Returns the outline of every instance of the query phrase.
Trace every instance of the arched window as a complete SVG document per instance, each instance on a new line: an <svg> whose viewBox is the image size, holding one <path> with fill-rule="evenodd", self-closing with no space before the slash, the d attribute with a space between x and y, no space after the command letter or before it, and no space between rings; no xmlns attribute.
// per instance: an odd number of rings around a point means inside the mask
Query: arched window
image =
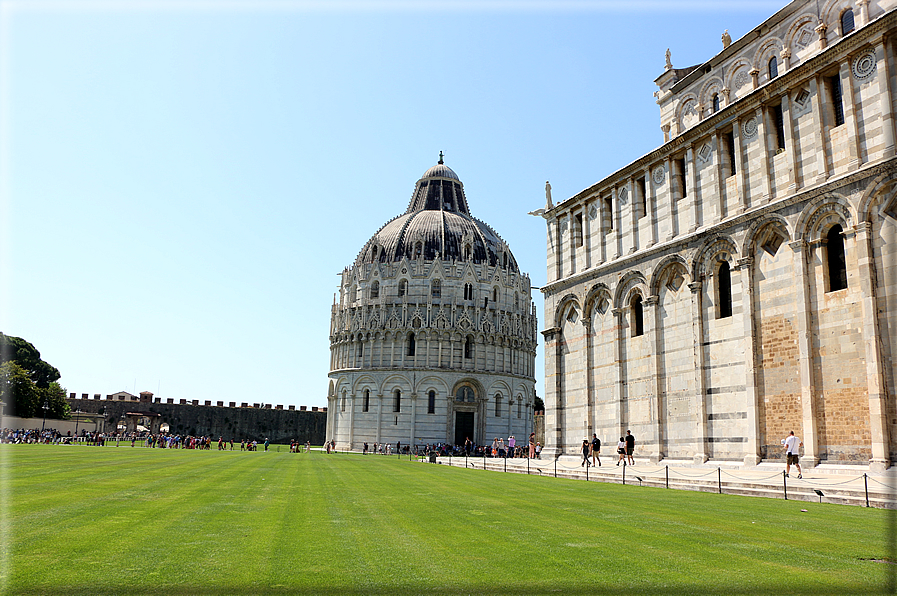
<svg viewBox="0 0 897 596"><path fill-rule="evenodd" d="M630 303L631 311L631 333L632 337L642 336L644 332L643 309L642 299L640 295L636 294L632 299Z"/></svg>
<svg viewBox="0 0 897 596"><path fill-rule="evenodd" d="M841 32L842 36L847 34L851 32L855 29L855 25L854 14L851 8L843 12L840 19L841 27Z"/></svg>
<svg viewBox="0 0 897 596"><path fill-rule="evenodd" d="M341 411L345 411L346 410L347 400L347 391L343 390L342 394L341 405Z"/></svg>
<svg viewBox="0 0 897 596"><path fill-rule="evenodd" d="M826 237L826 250L827 270L829 285L828 291L836 291L848 288L847 281L846 258L843 234L843 228L836 224L829 231Z"/></svg>
<svg viewBox="0 0 897 596"><path fill-rule="evenodd" d="M472 256L472 247L469 243L464 245L463 255L463 259L466 260L470 260Z"/></svg>
<svg viewBox="0 0 897 596"><path fill-rule="evenodd" d="M494 289L493 287L492 299L493 303L497 303L498 299L498 289L496 286Z"/></svg>
<svg viewBox="0 0 897 596"><path fill-rule="evenodd" d="M435 391L431 390L428 393L428 409L426 413L431 414L435 413L435 403L436 395Z"/></svg>
<svg viewBox="0 0 897 596"><path fill-rule="evenodd" d="M726 318L732 316L732 295L731 274L729 265L726 260L720 263L717 275L717 281L716 285L718 305L718 318Z"/></svg>
<svg viewBox="0 0 897 596"><path fill-rule="evenodd" d="M508 265L508 255L505 251L505 253L503 253L503 268L507 269Z"/></svg>
<svg viewBox="0 0 897 596"><path fill-rule="evenodd" d="M415 336L413 332L409 333L407 341L407 351L406 356L415 356L416 349Z"/></svg>
<svg viewBox="0 0 897 596"><path fill-rule="evenodd" d="M468 283L467 282L464 286L464 300L472 300L473 298L473 288L472 284Z"/></svg>
<svg viewBox="0 0 897 596"><path fill-rule="evenodd" d="M497 393L495 396L495 417L500 417L501 415L501 395Z"/></svg>
<svg viewBox="0 0 897 596"><path fill-rule="evenodd" d="M514 308L517 309L519 308L519 296L517 292L515 292L514 299Z"/></svg>
<svg viewBox="0 0 897 596"><path fill-rule="evenodd" d="M370 391L366 388L363 395L363 403L362 412L369 412L370 402Z"/></svg>
<svg viewBox="0 0 897 596"><path fill-rule="evenodd" d="M464 358L469 359L473 358L473 342L472 337L468 336L465 341L464 348Z"/></svg>
<svg viewBox="0 0 897 596"><path fill-rule="evenodd" d="M372 284L371 286L370 293L370 298L373 299L379 298L379 282L375 280Z"/></svg>
<svg viewBox="0 0 897 596"><path fill-rule="evenodd" d="M394 399L393 412L401 412L401 392L398 388L394 392Z"/></svg>
<svg viewBox="0 0 897 596"><path fill-rule="evenodd" d="M421 242L417 242L414 246L414 258L419 258L423 256L423 243Z"/></svg>
<svg viewBox="0 0 897 596"><path fill-rule="evenodd" d="M456 393L455 400L459 402L475 402L475 394L472 388L465 385L457 388Z"/></svg>
<svg viewBox="0 0 897 596"><path fill-rule="evenodd" d="M518 394L517 404L518 408L517 409L517 418L521 418L522 416L522 396Z"/></svg>
<svg viewBox="0 0 897 596"><path fill-rule="evenodd" d="M371 252L371 258L372 262L377 262L378 258L378 248L376 245L372 247Z"/></svg>
<svg viewBox="0 0 897 596"><path fill-rule="evenodd" d="M712 107L713 113L716 113L720 111L720 103L719 94L714 94L712 98Z"/></svg>
<svg viewBox="0 0 897 596"><path fill-rule="evenodd" d="M770 58L768 65L768 74L770 81L778 76L777 64L777 60L775 56Z"/></svg>
<svg viewBox="0 0 897 596"><path fill-rule="evenodd" d="M406 296L407 292L408 284L407 280L403 279L399 281L398 292L398 296L401 297Z"/></svg>
<svg viewBox="0 0 897 596"><path fill-rule="evenodd" d="M431 296L434 298L441 298L441 280L435 278L431 283Z"/></svg>
<svg viewBox="0 0 897 596"><path fill-rule="evenodd" d="M356 341L357 344L356 355L359 360L363 359L364 349L364 345L363 336L359 335Z"/></svg>

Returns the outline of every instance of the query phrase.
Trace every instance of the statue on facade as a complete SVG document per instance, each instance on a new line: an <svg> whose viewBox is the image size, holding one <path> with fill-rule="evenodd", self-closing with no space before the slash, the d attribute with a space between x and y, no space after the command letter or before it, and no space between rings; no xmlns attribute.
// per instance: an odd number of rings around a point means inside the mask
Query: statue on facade
<svg viewBox="0 0 897 596"><path fill-rule="evenodd" d="M550 209L553 208L553 204L551 194L551 186L549 182L550 181L546 181L545 191L546 195L546 209Z"/></svg>
<svg viewBox="0 0 897 596"><path fill-rule="evenodd" d="M671 57L671 53L669 48L667 48L665 54L665 70L669 70L672 69Z"/></svg>
<svg viewBox="0 0 897 596"><path fill-rule="evenodd" d="M726 29L722 35L721 37L724 48L728 48L731 43L731 37L727 29Z"/></svg>

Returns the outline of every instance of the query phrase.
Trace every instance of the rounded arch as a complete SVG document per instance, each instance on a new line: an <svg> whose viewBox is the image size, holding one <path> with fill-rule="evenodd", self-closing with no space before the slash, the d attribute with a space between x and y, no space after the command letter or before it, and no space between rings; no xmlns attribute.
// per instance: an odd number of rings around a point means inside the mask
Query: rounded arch
<svg viewBox="0 0 897 596"><path fill-rule="evenodd" d="M874 214L874 205L879 204L889 204L890 200L897 192L897 177L892 173L883 173L876 177L867 187L863 193L858 204L857 211L857 222L871 222ZM885 195L881 200L878 199Z"/></svg>
<svg viewBox="0 0 897 596"><path fill-rule="evenodd" d="M794 238L793 231L786 218L777 213L770 213L755 220L748 228L744 237L740 251L742 255L753 255L753 244L758 241L763 242L765 233L771 225L784 234L784 242L790 241Z"/></svg>
<svg viewBox="0 0 897 596"><path fill-rule="evenodd" d="M665 257L654 267L648 287L651 295L657 296L660 292L660 286L667 281L671 270L678 270L686 276L689 276L688 268L686 260L679 255L672 254Z"/></svg>
<svg viewBox="0 0 897 596"><path fill-rule="evenodd" d="M588 291L585 303L585 313L590 317L594 310L601 304L603 300L606 300L608 304L612 304L613 297L610 288L603 283L598 283Z"/></svg>
<svg viewBox="0 0 897 596"><path fill-rule="evenodd" d="M704 84L699 94L700 103L704 106L705 110L710 108L712 105L712 99L714 94L719 94L724 86L722 79L718 76L714 76Z"/></svg>
<svg viewBox="0 0 897 596"><path fill-rule="evenodd" d="M676 109L675 117L680 126L680 130L685 130L695 124L700 120L698 106L699 102L698 97L695 93L686 93L678 102Z"/></svg>
<svg viewBox="0 0 897 596"><path fill-rule="evenodd" d="M486 392L490 397L494 397L495 393L501 393L502 397L506 398L506 399L512 395L511 387L503 380L499 379L492 382L489 386Z"/></svg>
<svg viewBox="0 0 897 596"><path fill-rule="evenodd" d="M840 21L842 13L849 9L853 8L847 0L828 0L823 6L820 12L820 18L828 27L827 34L833 30L837 31L838 35L841 35Z"/></svg>
<svg viewBox="0 0 897 596"><path fill-rule="evenodd" d="M378 393L381 395L391 395L395 389L399 389L403 391L410 391L412 386L408 379L404 375L394 374L385 378L380 385Z"/></svg>
<svg viewBox="0 0 897 596"><path fill-rule="evenodd" d="M350 388L351 384L348 376L342 375L337 377L335 381L331 380L331 382L333 385L333 390L330 397L335 397L341 394L342 390L345 389Z"/></svg>
<svg viewBox="0 0 897 596"><path fill-rule="evenodd" d="M485 389L480 381L472 377L466 377L457 381L453 386L451 392L452 399L454 400L458 393L458 390L463 387L470 387L474 393L474 403L481 401L486 395Z"/></svg>
<svg viewBox="0 0 897 596"><path fill-rule="evenodd" d="M853 226L855 221L849 201L846 197L836 193L826 193L807 204L802 211L795 226L795 237L808 242L822 237L833 224L839 223L845 230Z"/></svg>
<svg viewBox="0 0 897 596"><path fill-rule="evenodd" d="M727 87L730 91L730 98L727 105L732 103L740 97L738 91L747 85L748 93L752 90L751 84L751 78L749 72L752 66L749 60L745 57L741 57L729 65L724 79ZM742 70L744 74L742 77Z"/></svg>
<svg viewBox="0 0 897 596"><path fill-rule="evenodd" d="M619 282L615 291L613 303L615 308L623 308L629 305L629 295L634 287L642 287L641 295L646 295L645 289L646 287L646 280L643 274L638 271L630 271L625 274Z"/></svg>
<svg viewBox="0 0 897 596"><path fill-rule="evenodd" d="M782 40L777 37L769 37L756 50L751 61L753 67L760 70L761 74L765 68L770 57L774 56L779 57L783 46Z"/></svg>
<svg viewBox="0 0 897 596"><path fill-rule="evenodd" d="M425 395L428 391L433 390L437 392L437 395L446 396L449 392L449 387L445 380L439 376L431 375L432 376L427 376L418 381L414 391L417 395Z"/></svg>
<svg viewBox="0 0 897 596"><path fill-rule="evenodd" d="M729 262L730 267L734 269L739 254L735 243L727 236L717 234L707 239L701 246L696 253L691 269L691 277L693 281L699 281L707 277L711 274L714 264L721 260L725 260Z"/></svg>
<svg viewBox="0 0 897 596"><path fill-rule="evenodd" d="M801 43L801 31L808 27L811 31L816 26L818 19L816 15L811 13L805 13L795 18L789 27L788 31L784 37L785 44L790 48L799 50L807 47ZM792 66L797 63L797 57L792 53Z"/></svg>
<svg viewBox="0 0 897 596"><path fill-rule="evenodd" d="M558 303L558 305L555 310L554 318L555 326L557 327L561 327L571 305L577 309L577 312L581 311L581 304L579 298L574 294L571 293L564 296Z"/></svg>
<svg viewBox="0 0 897 596"><path fill-rule="evenodd" d="M352 387L351 386L352 393L357 395L365 387L376 390L378 386L377 383L373 377L369 375L362 375L353 380Z"/></svg>

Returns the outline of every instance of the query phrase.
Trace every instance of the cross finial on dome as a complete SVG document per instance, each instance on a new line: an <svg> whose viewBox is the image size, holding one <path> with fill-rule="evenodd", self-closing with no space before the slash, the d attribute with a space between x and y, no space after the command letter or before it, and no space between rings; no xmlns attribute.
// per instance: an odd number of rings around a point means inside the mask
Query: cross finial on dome
<svg viewBox="0 0 897 596"><path fill-rule="evenodd" d="M438 164L444 164L444 156L442 151L440 151L439 156Z"/></svg>

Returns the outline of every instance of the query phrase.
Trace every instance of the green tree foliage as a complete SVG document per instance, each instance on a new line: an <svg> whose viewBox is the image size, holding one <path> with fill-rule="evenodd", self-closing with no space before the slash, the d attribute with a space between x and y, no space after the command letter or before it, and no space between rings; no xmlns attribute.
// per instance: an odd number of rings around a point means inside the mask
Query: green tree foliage
<svg viewBox="0 0 897 596"><path fill-rule="evenodd" d="M38 388L49 388L51 383L58 380L61 376L57 368L42 360L39 351L29 342L21 338L10 336L0 333L0 364L9 361L14 361L23 369Z"/></svg>
<svg viewBox="0 0 897 596"><path fill-rule="evenodd" d="M67 391L56 382L60 377L59 370L41 359L39 351L30 343L21 338L9 336L0 333L0 400L7 404L6 411L18 417L43 417L45 413L42 406L47 405L46 418L66 419L70 417L70 408L65 399Z"/></svg>
<svg viewBox="0 0 897 596"><path fill-rule="evenodd" d="M544 411L545 408L543 400L537 395L536 394L534 401L534 411Z"/></svg>

